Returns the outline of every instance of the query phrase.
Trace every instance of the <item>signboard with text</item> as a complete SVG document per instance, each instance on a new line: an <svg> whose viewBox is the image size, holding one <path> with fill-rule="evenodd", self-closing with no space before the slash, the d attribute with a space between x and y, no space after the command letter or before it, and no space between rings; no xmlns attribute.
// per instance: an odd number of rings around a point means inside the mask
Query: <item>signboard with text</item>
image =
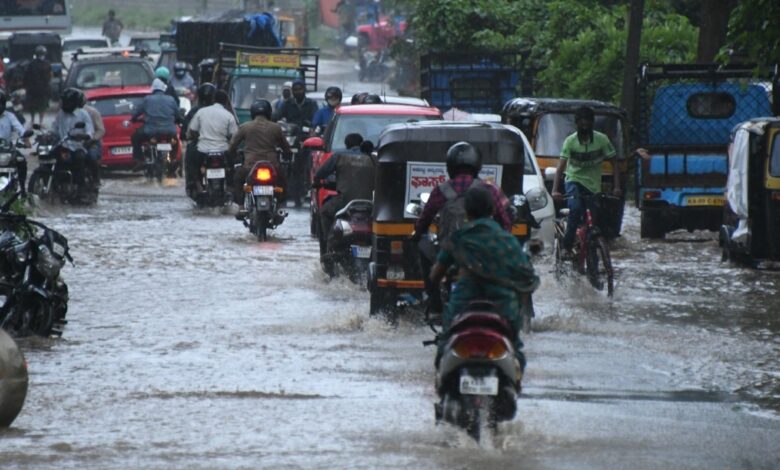
<svg viewBox="0 0 780 470"><path fill-rule="evenodd" d="M405 207L411 202L420 203L420 195L424 193L430 193L439 185L447 181L448 177L445 163L413 162L407 162ZM479 176L483 181L500 186L502 171L502 165L483 165L482 169ZM407 217L412 214L405 213Z"/></svg>
<svg viewBox="0 0 780 470"><path fill-rule="evenodd" d="M300 56L291 54L258 54L244 53L239 51L236 58L237 64L242 66L257 67L288 68L299 68L301 64Z"/></svg>

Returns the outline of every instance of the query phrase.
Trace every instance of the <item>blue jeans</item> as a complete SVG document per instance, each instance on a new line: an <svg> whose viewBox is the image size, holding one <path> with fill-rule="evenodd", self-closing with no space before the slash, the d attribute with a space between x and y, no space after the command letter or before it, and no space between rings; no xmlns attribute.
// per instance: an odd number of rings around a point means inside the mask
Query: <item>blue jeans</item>
<svg viewBox="0 0 780 470"><path fill-rule="evenodd" d="M582 222L585 215L586 207L586 201L582 196L591 196L594 194L580 183L574 182L565 182L565 190L568 201L569 214L568 216L566 230L563 241L563 248L569 250L573 247L575 237L577 228ZM595 198L589 198L587 203L593 215L596 213Z"/></svg>

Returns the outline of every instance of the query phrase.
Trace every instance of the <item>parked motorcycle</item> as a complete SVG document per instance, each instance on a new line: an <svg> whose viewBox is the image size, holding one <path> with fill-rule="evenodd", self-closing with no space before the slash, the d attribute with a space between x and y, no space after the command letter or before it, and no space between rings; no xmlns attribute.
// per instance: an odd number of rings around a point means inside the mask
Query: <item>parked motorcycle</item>
<svg viewBox="0 0 780 470"><path fill-rule="evenodd" d="M3 200L7 200L7 198L19 191L20 187L24 182L20 181L19 169L19 165L24 163L25 157L17 150L25 145L20 141L15 144L0 138L0 187L4 188L0 194ZM33 135L32 131L27 131L20 137L27 138Z"/></svg>
<svg viewBox="0 0 780 470"><path fill-rule="evenodd" d="M177 160L175 151L178 141L176 137L171 135L160 135L151 138L142 145L144 160L144 173L148 181L156 180L160 183L164 175L170 178L175 178L180 170L179 160Z"/></svg>
<svg viewBox="0 0 780 470"><path fill-rule="evenodd" d="M244 189L245 194L243 216L243 223L261 242L267 240L267 231L275 228L283 223L288 213L280 208L280 195L284 189L277 185L279 177L274 166L269 161L258 161L253 167L248 176Z"/></svg>
<svg viewBox="0 0 780 470"><path fill-rule="evenodd" d="M48 337L52 335L61 336L66 322L65 318L67 311L68 289L60 274L66 261L73 261L70 255L67 239L58 232L37 221L30 220L26 216L9 212L9 208L16 198L12 198L0 208L0 291L2 302L0 309L0 327L17 337L33 335Z"/></svg>
<svg viewBox="0 0 780 470"><path fill-rule="evenodd" d="M40 127L36 124L33 129L40 132L36 135L36 145L35 152L39 160L39 165L32 173L28 186L29 192L51 202L57 200L72 204L93 204L97 202L98 194L98 188L94 181L90 171L85 168L82 172L85 183L81 187L75 183L72 166L73 162L73 152L62 145L69 141L82 142L89 139L87 135L79 133L75 129L84 129L85 123L78 123L73 131L63 139L59 139L55 133L42 131Z"/></svg>
<svg viewBox="0 0 780 470"><path fill-rule="evenodd" d="M477 301L470 304L466 311L455 319L446 335L436 339L444 342L441 354L437 359L436 388L440 401L434 405L437 423L443 421L461 427L476 441L480 440L484 432L495 434L498 422L512 420L516 413L516 401L521 389L522 367L515 354L514 339L517 334L508 322L497 313L495 305L487 301Z"/></svg>
<svg viewBox="0 0 780 470"><path fill-rule="evenodd" d="M204 159L200 174L195 177L201 178L201 184L203 188L203 192L199 193L193 192L191 196L199 208L208 207L220 207L231 203L233 198L230 189L229 178L232 174L228 172L227 155L223 152L217 152L215 153L209 153Z"/></svg>
<svg viewBox="0 0 780 470"><path fill-rule="evenodd" d="M331 238L323 264L326 271L329 275L335 275L335 266L339 266L348 276L351 281L357 284L361 284L366 281L371 254L372 244L372 222L373 202L368 200L357 199L349 202L345 207L336 213L335 221L330 234ZM326 244L325 239L320 242Z"/></svg>

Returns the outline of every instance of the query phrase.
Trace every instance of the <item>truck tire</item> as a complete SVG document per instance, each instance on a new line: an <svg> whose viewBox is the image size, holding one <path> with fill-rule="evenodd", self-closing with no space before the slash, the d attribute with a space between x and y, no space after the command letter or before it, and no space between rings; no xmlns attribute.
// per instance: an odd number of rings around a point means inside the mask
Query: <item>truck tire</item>
<svg viewBox="0 0 780 470"><path fill-rule="evenodd" d="M644 210L641 212L640 225L640 236L644 239L663 239L665 236L666 230L662 223L660 215L656 211L648 210Z"/></svg>

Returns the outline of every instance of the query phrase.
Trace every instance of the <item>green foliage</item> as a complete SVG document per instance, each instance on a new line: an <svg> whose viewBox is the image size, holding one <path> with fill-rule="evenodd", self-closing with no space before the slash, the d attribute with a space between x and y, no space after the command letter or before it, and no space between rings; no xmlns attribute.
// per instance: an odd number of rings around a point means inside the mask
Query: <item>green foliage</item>
<svg viewBox="0 0 780 470"><path fill-rule="evenodd" d="M728 53L731 49L739 56L744 56L748 62L754 63L760 66L767 66L780 63L780 3L775 0L741 0L730 17L727 45L721 53L721 59L728 60Z"/></svg>
<svg viewBox="0 0 780 470"><path fill-rule="evenodd" d="M133 8L132 2L128 2L126 6L114 8L118 17L128 29L157 31L170 29L170 19L180 17L183 13L172 6L169 10L163 6L153 9ZM77 0L73 2L72 15L75 24L81 26L101 26L106 19L108 8L101 0Z"/></svg>

